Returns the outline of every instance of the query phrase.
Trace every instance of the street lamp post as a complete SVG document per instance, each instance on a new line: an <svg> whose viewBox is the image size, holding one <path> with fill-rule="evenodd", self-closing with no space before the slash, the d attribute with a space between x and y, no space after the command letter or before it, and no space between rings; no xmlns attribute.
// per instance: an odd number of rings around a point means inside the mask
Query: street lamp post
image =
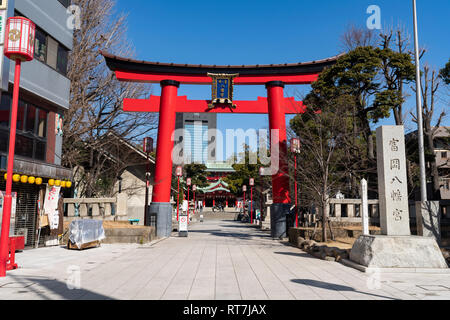
<svg viewBox="0 0 450 320"><path fill-rule="evenodd" d="M423 114L421 92L420 62L419 53L419 47L418 30L417 17L416 0L413 0L413 11L414 29L415 51L416 77L416 93L417 115L418 136L419 152L420 177L421 195L421 199L422 203L427 201L427 193L425 163L424 148L423 125Z"/></svg>
<svg viewBox="0 0 450 320"><path fill-rule="evenodd" d="M148 208L149 191L150 179L149 180L150 172L150 164L149 155L153 150L153 139L149 137L145 137L147 138L144 138L143 148L145 153L146 153L146 183L145 202L144 223L147 227L149 225Z"/></svg>
<svg viewBox="0 0 450 320"><path fill-rule="evenodd" d="M188 193L188 206L187 210L188 218L187 216L188 220L188 224L190 221L189 217L190 209L190 196L189 191L191 184L191 180L192 182L191 178L187 178L186 185L187 183Z"/></svg>
<svg viewBox="0 0 450 320"><path fill-rule="evenodd" d="M295 194L295 204L296 216L295 221L297 229L299 225L299 220L298 199L298 193L297 172L297 156L300 152L300 139L296 138L292 138L291 141L291 151L294 155L294 174Z"/></svg>
<svg viewBox="0 0 450 320"><path fill-rule="evenodd" d="M251 205L250 210L251 220L251 224L253 224L253 213L252 209L253 197L253 190L254 182L254 178L250 178L249 180L249 184L251 188Z"/></svg>
<svg viewBox="0 0 450 320"><path fill-rule="evenodd" d="M197 187L196 185L193 185L192 189L193 191L193 195L194 209L194 213L193 213L195 216L196 212L196 202L195 198Z"/></svg>
<svg viewBox="0 0 450 320"><path fill-rule="evenodd" d="M12 17L7 20L5 32L6 35L5 40L4 55L10 59L15 61L15 70L13 96L10 124L9 151L8 154L6 191L4 199L0 244L0 277L5 277L7 269L10 269L7 264L9 259L9 235L12 201L12 188L15 147L15 143L20 85L21 65L22 61L33 61L34 53L35 34L36 26L32 21L23 17ZM14 266L9 267L14 268Z"/></svg>
<svg viewBox="0 0 450 320"><path fill-rule="evenodd" d="M180 166L179 165L176 169L177 180L178 184L177 203L177 221L179 221L179 206L180 188L180 177L182 176L183 168Z"/></svg>
<svg viewBox="0 0 450 320"><path fill-rule="evenodd" d="M245 186L244 184L242 188L243 188L243 214L245 214L245 199L247 188L246 184Z"/></svg>

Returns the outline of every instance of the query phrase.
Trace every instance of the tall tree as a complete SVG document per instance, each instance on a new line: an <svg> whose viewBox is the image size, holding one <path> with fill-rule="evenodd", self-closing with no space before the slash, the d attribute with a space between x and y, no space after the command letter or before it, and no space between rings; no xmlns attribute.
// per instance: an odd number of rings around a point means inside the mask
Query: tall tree
<svg viewBox="0 0 450 320"><path fill-rule="evenodd" d="M339 191L344 189L346 184L346 178L352 169L352 164L355 160L352 154L359 153L358 146L353 140L352 109L347 99L353 99L347 96L342 96L326 101L328 107L319 112L317 111L325 100L317 100L315 96L311 94L304 99L307 106L306 112L297 116L291 120L290 125L300 139L301 143L301 152L298 158L299 164L296 178L301 185L304 194L308 194L313 203L320 209L320 215L322 223L323 240L327 241L327 230L329 215L329 199Z"/></svg>
<svg viewBox="0 0 450 320"><path fill-rule="evenodd" d="M319 77L318 81L312 84L313 92L320 99L330 100L343 95L353 97L352 105L355 109L355 116L358 120L368 146L367 155L370 160L374 160L374 148L373 133L371 129L371 122L377 122L381 119L389 117L391 110L405 100L393 83L384 82L380 77L384 66L388 66L389 73L395 81L400 80L412 80L414 67L408 54L397 53L388 48L381 49L370 47L358 47L338 59L336 64L323 71Z"/></svg>
<svg viewBox="0 0 450 320"><path fill-rule="evenodd" d="M110 172L116 170L105 165L106 149L111 143L111 133L128 141L135 142L157 127L157 121L155 115L142 113L125 113L122 109L122 102L124 98L138 98L148 96L150 87L143 84L117 82L113 73L106 66L100 50L108 51L121 56L134 56L126 36L126 16L114 13L115 2L110 0L73 0L72 4L79 6L81 14L81 28L74 31L73 49L70 54L68 76L71 81L71 87L70 106L64 116L63 158L61 163L75 171L74 175L79 178L75 183L75 189L80 186L78 182L84 186L78 193L79 197L109 196L103 192L112 188L99 187L98 181L106 181L105 176L111 177L117 176L120 172Z"/></svg>
<svg viewBox="0 0 450 320"><path fill-rule="evenodd" d="M446 65L443 69L440 70L440 76L444 82L445 84L450 85L450 58L448 62Z"/></svg>
<svg viewBox="0 0 450 320"><path fill-rule="evenodd" d="M432 124L436 111L437 103L437 94L440 85L439 76L435 70L431 70L429 66L425 66L421 75L421 83L422 92L421 92L423 104L423 121L426 150L427 160L430 164L428 167L430 168L430 175L432 178L433 199L440 200L440 180L439 169L437 163L436 155L435 138L441 124L446 115L445 109L441 111L434 125ZM413 121L417 123L417 117L412 113Z"/></svg>

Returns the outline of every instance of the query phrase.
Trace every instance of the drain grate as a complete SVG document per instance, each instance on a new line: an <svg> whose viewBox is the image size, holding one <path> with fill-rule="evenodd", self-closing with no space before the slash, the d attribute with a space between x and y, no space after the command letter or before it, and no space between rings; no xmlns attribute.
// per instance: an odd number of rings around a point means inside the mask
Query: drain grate
<svg viewBox="0 0 450 320"><path fill-rule="evenodd" d="M450 288L447 287L442 285L418 285L416 286L424 290L429 291L450 291Z"/></svg>

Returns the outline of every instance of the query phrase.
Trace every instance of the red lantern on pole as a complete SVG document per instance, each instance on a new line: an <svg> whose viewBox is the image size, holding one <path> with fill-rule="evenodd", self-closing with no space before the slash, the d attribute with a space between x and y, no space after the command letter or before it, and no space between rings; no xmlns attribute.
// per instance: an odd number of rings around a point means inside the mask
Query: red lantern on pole
<svg viewBox="0 0 450 320"><path fill-rule="evenodd" d="M196 204L195 195L197 188L196 184L195 186L194 184L192 188L193 192L193 196L194 208L194 216L196 213Z"/></svg>
<svg viewBox="0 0 450 320"><path fill-rule="evenodd" d="M291 141L291 151L294 155L294 166L295 174L294 172L295 190L295 197L296 223L296 227L298 228L298 193L297 172L297 156L300 152L300 139L296 138L292 138Z"/></svg>
<svg viewBox="0 0 450 320"><path fill-rule="evenodd" d="M182 176L183 168L180 166L179 165L176 169L176 174L178 182L178 188L177 205L177 221L179 221L179 204L180 186L180 177Z"/></svg>
<svg viewBox="0 0 450 320"><path fill-rule="evenodd" d="M187 178L186 182L188 189L188 211L187 209L188 217L188 223L190 222L189 218L190 214L190 195L189 191L191 184L191 180L192 182L191 178Z"/></svg>
<svg viewBox="0 0 450 320"><path fill-rule="evenodd" d="M150 164L149 155L153 150L153 139L149 137L145 137L143 143L143 149L146 154L146 183L145 202L144 219L144 223L147 227L149 225L148 210L149 189L150 185Z"/></svg>
<svg viewBox="0 0 450 320"><path fill-rule="evenodd" d="M9 235L12 199L12 182L15 147L15 142L17 119L20 84L21 62L30 61L34 58L34 52L35 32L36 28L34 23L28 19L21 17L12 17L7 20L5 31L5 38L4 55L10 59L16 61L15 71L13 97L11 115L11 122L7 170L7 176L6 191L4 199L2 223L0 242L0 277L6 277L6 270L17 268L17 265L8 265L9 255Z"/></svg>
<svg viewBox="0 0 450 320"><path fill-rule="evenodd" d="M250 178L249 180L249 184L251 188L251 201L250 210L251 220L251 224L253 224L253 210L252 212L253 206L253 190L254 182L254 178Z"/></svg>

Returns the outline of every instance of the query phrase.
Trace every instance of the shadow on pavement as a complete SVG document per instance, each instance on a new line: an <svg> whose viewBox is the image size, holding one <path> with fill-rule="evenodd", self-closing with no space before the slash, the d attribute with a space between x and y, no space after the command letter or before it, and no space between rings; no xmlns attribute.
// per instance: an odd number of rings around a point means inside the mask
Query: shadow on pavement
<svg viewBox="0 0 450 320"><path fill-rule="evenodd" d="M27 276L22 277L11 275L11 277L14 281L11 288L17 288L19 293L26 293L31 292L36 294L44 300L50 300L55 299L53 295L51 297L47 295L50 293L55 294L66 300L115 300L113 298L99 294L89 290L81 289L69 289L66 283L55 279L50 279L45 277ZM22 289L22 292L19 290Z"/></svg>
<svg viewBox="0 0 450 320"><path fill-rule="evenodd" d="M320 288L328 290L337 291L352 292L364 294L370 296L371 296L392 300L399 300L394 298L364 292L356 290L354 288L347 286L340 285L331 283L314 280L308 279L293 279L292 282L309 286L314 287Z"/></svg>

